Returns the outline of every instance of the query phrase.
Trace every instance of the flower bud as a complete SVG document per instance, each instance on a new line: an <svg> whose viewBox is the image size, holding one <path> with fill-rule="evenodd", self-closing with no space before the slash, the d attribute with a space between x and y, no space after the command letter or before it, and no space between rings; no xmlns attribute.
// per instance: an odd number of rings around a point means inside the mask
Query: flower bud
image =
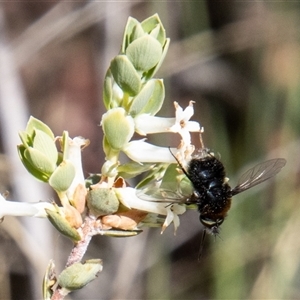
<svg viewBox="0 0 300 300"><path fill-rule="evenodd" d="M30 173L38 179L47 182L49 178L55 169L58 157L58 153L55 145L55 141L54 136L50 129L43 123L35 118L31 117L28 123L25 131L18 133L22 141L22 144L18 146L19 155L23 164Z"/></svg>
<svg viewBox="0 0 300 300"><path fill-rule="evenodd" d="M112 189L104 188L98 188L88 192L87 199L87 205L91 212L96 216L107 215L115 213L118 210L119 206L119 201L117 197Z"/></svg>
<svg viewBox="0 0 300 300"><path fill-rule="evenodd" d="M100 259L92 259L85 261L85 263L75 263L68 267L64 270L62 272L58 277L58 284L63 288L69 291L72 291L80 289L96 278L98 274L102 271L103 267L102 260Z"/></svg>

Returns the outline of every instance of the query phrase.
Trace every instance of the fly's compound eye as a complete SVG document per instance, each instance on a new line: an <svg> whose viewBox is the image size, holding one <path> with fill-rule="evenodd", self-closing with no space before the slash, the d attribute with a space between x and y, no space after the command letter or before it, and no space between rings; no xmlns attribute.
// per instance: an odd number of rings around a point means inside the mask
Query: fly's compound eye
<svg viewBox="0 0 300 300"><path fill-rule="evenodd" d="M224 219L224 218L212 219L204 217L200 215L200 222L206 227L210 229L215 228L217 228L223 223Z"/></svg>

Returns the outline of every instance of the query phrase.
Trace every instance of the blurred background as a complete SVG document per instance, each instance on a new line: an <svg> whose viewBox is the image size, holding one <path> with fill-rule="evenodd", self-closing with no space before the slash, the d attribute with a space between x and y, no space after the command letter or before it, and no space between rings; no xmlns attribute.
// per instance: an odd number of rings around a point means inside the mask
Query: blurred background
<svg viewBox="0 0 300 300"><path fill-rule="evenodd" d="M155 13L159 15L171 40L171 45L165 61L156 77L165 78L166 98L161 116L174 116L173 100L185 107L191 99L195 101L195 118L205 128L204 139L205 145L221 156L232 186L236 184L241 171L269 158L284 157L289 161L280 174L271 182L252 189L235 197L228 217L224 223L219 237L207 236L201 260L197 261L201 235L198 212L190 210L181 219L181 225L175 237L172 226L161 236L160 229L146 229L137 237L118 239L98 236L94 237L85 258L103 258L104 270L95 281L80 291L71 294L69 299L300 299L300 193L299 189L300 159L300 3L287 1L160 1L8 1L0 4L0 192L10 191L9 199L32 202L52 200L54 196L46 185L37 182L25 170L17 156L18 131L24 129L30 114L49 125L57 136L67 129L71 136L82 136L91 140L90 146L83 151L84 167L87 174L99 172L104 160L102 148L102 132L99 126L104 109L102 102L103 78L111 60L119 51L127 18L131 16L141 21ZM72 247L71 242L58 234L47 220L6 217L0 227L0 299L40 299L42 278L50 258L54 258L58 272L62 270ZM167 146L165 140L157 139L156 144ZM199 147L199 139L196 134L194 144Z"/></svg>

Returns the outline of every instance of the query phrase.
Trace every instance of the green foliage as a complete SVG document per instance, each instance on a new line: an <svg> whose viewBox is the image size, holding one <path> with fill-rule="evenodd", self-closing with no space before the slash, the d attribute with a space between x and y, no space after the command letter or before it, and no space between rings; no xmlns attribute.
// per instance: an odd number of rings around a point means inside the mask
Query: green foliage
<svg viewBox="0 0 300 300"><path fill-rule="evenodd" d="M117 163L120 152L125 150L135 131L140 132L136 126L135 117L145 114L153 116L161 109L165 96L165 92L163 80L152 78L160 66L167 52L169 41L166 37L164 28L157 14L140 23L135 19L130 17L125 28L120 54L113 58L104 80L103 102L108 112L103 115L101 124L104 132L103 145L107 161L102 169L102 173L110 177L116 176L118 164ZM123 176L128 177L125 173L123 168ZM141 172L145 170L145 166L143 169L139 168Z"/></svg>
<svg viewBox="0 0 300 300"><path fill-rule="evenodd" d="M49 180L49 184L55 191L60 192L66 192L72 183L76 173L75 168L72 162L67 160L66 160L61 163L60 163L52 174Z"/></svg>
<svg viewBox="0 0 300 300"><path fill-rule="evenodd" d="M102 271L103 266L102 265L102 259L91 259L81 263L75 263L63 270L61 274L58 277L58 284L65 289L67 295L67 291L72 291L80 289L92 281L97 277L98 273Z"/></svg>
<svg viewBox="0 0 300 300"><path fill-rule="evenodd" d="M87 197L87 205L91 211L95 216L108 215L115 213L118 210L119 206L119 201L117 197L112 189L103 188L100 188L89 191Z"/></svg>
<svg viewBox="0 0 300 300"><path fill-rule="evenodd" d="M102 116L102 126L106 139L108 143L107 147L111 147L114 150L120 150L129 142L132 137L134 133L134 122L131 116L127 115L125 110L122 107L116 108L110 110Z"/></svg>
<svg viewBox="0 0 300 300"><path fill-rule="evenodd" d="M59 209L57 207L57 211L53 211L49 209L46 209L48 219L52 224L60 233L69 238L75 242L79 242L81 238L79 234L75 228L70 225L70 224L61 213Z"/></svg>

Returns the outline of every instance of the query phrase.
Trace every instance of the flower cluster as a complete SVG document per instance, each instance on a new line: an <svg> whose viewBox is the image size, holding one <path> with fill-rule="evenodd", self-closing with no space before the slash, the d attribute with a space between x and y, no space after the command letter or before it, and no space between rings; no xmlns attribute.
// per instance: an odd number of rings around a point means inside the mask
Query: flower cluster
<svg viewBox="0 0 300 300"><path fill-rule="evenodd" d="M108 112L103 115L101 123L104 134L104 139L103 143L106 156L106 161L102 169L102 175L100 183L95 189L103 187L114 189L118 199L125 209L144 211L167 216L163 225L165 229L173 220L176 229L179 223L178 215L185 211L185 207L175 204L171 205L155 202L155 197L148 196L148 201L144 201L137 196L136 189L127 186L124 180L120 187L120 177L126 178L136 176L146 171L151 171L144 182L162 178L169 164L176 163L174 156L185 166L195 148L191 145L190 132L200 132L200 124L190 120L193 114L193 101L190 101L189 106L183 110L178 103L174 102L175 108L175 118L165 118L155 116L162 106L165 95L163 79L152 78L163 61L170 41L165 35L165 31L157 14L140 23L133 18L129 18L125 31L120 54L113 59L105 77L103 100ZM132 140L134 132L144 137L148 134L163 133L163 132L178 133L182 138L181 143L175 150L167 147L159 147L146 142L146 138ZM119 159L119 152L124 152L131 162L121 165ZM118 228L125 229L122 225L121 221ZM138 215L136 225L141 221ZM140 183L139 188L144 184Z"/></svg>
<svg viewBox="0 0 300 300"><path fill-rule="evenodd" d="M43 217L47 216L54 225L64 234L76 241L81 239L77 229L82 225L84 215L89 214L101 220L102 228L109 229L135 230L141 221L146 222L148 213L166 216L163 228L167 227L173 220L176 228L179 223L178 214L185 212L185 207L177 204L169 205L155 202L155 196L147 195L149 202L139 198L136 188L127 186L126 179L148 171L148 177L136 186L141 187L147 182L162 179L169 165L176 163L175 156L184 166L195 149L191 143L190 132L198 132L202 130L197 122L189 120L193 114L193 101L184 109L174 101L175 117L169 118L155 116L162 106L165 96L163 79L152 78L159 68L166 54L169 44L164 28L158 16L154 15L140 23L133 18L129 18L125 31L120 54L113 59L105 77L103 99L107 112L102 116L101 125L104 133L103 146L106 158L100 175L84 179L81 160L81 150L88 145L89 141L79 137L71 139L66 131L59 137L55 137L49 127L31 116L24 132L19 132L22 143L18 148L20 158L27 170L38 179L47 183L56 191L62 206L48 203L29 204L10 202L1 197L0 217L7 215L26 215ZM146 135L164 132L175 133L181 135L181 143L177 148L159 147L146 142ZM121 165L119 158L121 151L128 156L129 162ZM133 140L134 133L141 135L141 139ZM57 143L61 147L58 151Z"/></svg>
<svg viewBox="0 0 300 300"><path fill-rule="evenodd" d="M36 204L9 202L0 195L0 218L6 215L42 217L47 217L59 232L74 241L75 247L88 243L90 237L96 234L115 236L132 236L141 232L140 227L144 225L153 226L162 225L163 230L173 222L176 229L179 225L179 215L185 212L185 206L175 201L168 204L156 200L178 196L178 185L181 191L188 190L190 194L191 185L184 179L184 175L177 170L176 165L178 161L184 167L194 151L194 147L191 143L190 132L199 132L203 130L197 122L189 120L193 115L193 101L184 109L174 101L175 117L167 118L156 116L162 106L165 96L164 81L153 77L164 60L170 41L166 37L165 30L158 16L154 15L141 23L130 17L126 26L120 54L113 59L105 77L103 99L107 112L102 116L101 125L104 133L103 144L105 160L100 173L84 178L81 159L82 150L90 142L80 137L70 138L67 131L57 138L47 125L33 117L29 119L26 129L20 133L21 143L17 149L21 160L28 172L38 179L49 184L57 194L60 201L59 204L43 202ZM77 261L70 259L68 267L58 278L59 286L64 289L63 294L83 286L93 279L102 268L100 259L92 261L94 272L85 275L74 285L74 277L79 269L86 270L91 265L78 263L84 254L76 256ZM181 141L177 148L159 147L146 142L147 135L158 133L180 134ZM52 274L53 263L51 263L45 279L45 295L52 292L48 286L53 278L48 274ZM133 188L125 181L143 173L147 176ZM120 163L120 153L124 153L129 158L126 163ZM133 139L135 134L139 134L141 139ZM150 187L149 182L155 185L155 188Z"/></svg>

